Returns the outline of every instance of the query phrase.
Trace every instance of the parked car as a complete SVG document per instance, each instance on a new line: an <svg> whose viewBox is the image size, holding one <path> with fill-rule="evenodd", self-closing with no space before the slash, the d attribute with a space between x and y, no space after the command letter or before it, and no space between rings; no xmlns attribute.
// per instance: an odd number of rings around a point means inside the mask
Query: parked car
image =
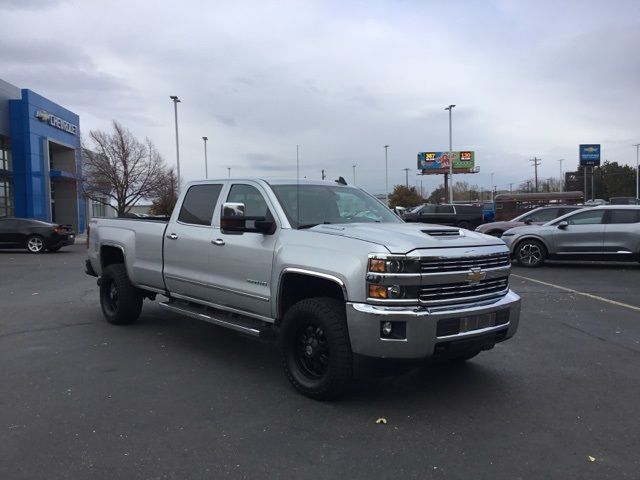
<svg viewBox="0 0 640 480"><path fill-rule="evenodd" d="M455 226L466 229L473 229L484 222L482 206L470 205L447 204L437 205L426 204L415 208L404 214L402 218L407 222L416 222Z"/></svg>
<svg viewBox="0 0 640 480"><path fill-rule="evenodd" d="M495 236L501 237L504 232L515 227L525 225L541 225L554 219L573 211L584 208L583 206L568 206L556 206L540 207L529 211L509 221L493 222L483 224L474 229L478 232Z"/></svg>
<svg viewBox="0 0 640 480"><path fill-rule="evenodd" d="M511 255L521 265L527 267L539 267L548 259L577 260L606 260L629 261L640 259L640 206L618 206L608 205L581 209L558 218L541 226L528 226L518 227L508 230L503 234L502 239L510 249Z"/></svg>
<svg viewBox="0 0 640 480"><path fill-rule="evenodd" d="M0 248L25 248L32 253L41 253L46 249L52 252L58 251L61 247L74 244L76 235L70 225L61 225L33 219L13 218L0 219Z"/></svg>

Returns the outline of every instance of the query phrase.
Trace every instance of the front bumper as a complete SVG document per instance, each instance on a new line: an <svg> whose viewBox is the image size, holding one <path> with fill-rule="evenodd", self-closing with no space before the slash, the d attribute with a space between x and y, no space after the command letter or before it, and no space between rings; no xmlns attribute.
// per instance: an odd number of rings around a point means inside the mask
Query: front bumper
<svg viewBox="0 0 640 480"><path fill-rule="evenodd" d="M400 359L418 359L432 356L446 346L462 343L471 344L476 340L479 348L490 348L490 342L496 343L508 339L514 335L518 327L520 311L520 297L510 290L506 295L498 299L465 305L444 307L390 307L359 303L347 303L347 323L353 353L370 357ZM508 315L506 323L494 326L467 331L462 333L438 335L438 321L466 318L493 313L503 318ZM383 338L381 331L382 323L388 321L404 327L403 338Z"/></svg>

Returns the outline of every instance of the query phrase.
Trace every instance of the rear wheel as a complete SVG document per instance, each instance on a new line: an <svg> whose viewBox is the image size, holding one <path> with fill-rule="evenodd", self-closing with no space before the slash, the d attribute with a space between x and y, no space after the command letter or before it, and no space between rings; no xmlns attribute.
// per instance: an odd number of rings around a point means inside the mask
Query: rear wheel
<svg viewBox="0 0 640 480"><path fill-rule="evenodd" d="M136 321L141 311L143 301L143 297L139 290L130 283L124 264L114 264L106 267L103 272L100 283L100 301L104 317L110 323L118 325L130 324Z"/></svg>
<svg viewBox="0 0 640 480"><path fill-rule="evenodd" d="M547 251L545 246L540 241L533 239L526 239L519 243L515 250L515 257L518 264L524 267L538 267L543 264L547 257Z"/></svg>
<svg viewBox="0 0 640 480"><path fill-rule="evenodd" d="M281 334L281 353L283 366L288 379L297 390L308 397L325 400L335 398L344 392L350 383L353 375L353 363L343 304L333 298L313 298L300 301L289 309L283 319Z"/></svg>
<svg viewBox="0 0 640 480"><path fill-rule="evenodd" d="M29 252L35 254L44 252L45 246L44 241L42 237L38 235L33 235L27 238L27 248Z"/></svg>

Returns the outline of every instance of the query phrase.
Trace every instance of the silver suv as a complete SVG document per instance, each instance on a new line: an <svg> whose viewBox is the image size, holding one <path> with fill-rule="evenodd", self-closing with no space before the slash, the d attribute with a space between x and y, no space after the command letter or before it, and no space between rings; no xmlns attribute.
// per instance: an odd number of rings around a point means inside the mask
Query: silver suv
<svg viewBox="0 0 640 480"><path fill-rule="evenodd" d="M548 259L577 260L605 260L628 261L640 259L640 206L608 205L582 209L562 216L541 226L524 226L509 229L501 237L510 249L511 255L521 265L527 267L539 267Z"/></svg>

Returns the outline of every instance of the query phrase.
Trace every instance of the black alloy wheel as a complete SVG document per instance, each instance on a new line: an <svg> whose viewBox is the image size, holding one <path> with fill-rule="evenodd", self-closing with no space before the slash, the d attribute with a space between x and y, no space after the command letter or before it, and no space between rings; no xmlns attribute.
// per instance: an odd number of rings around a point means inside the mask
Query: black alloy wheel
<svg viewBox="0 0 640 480"><path fill-rule="evenodd" d="M120 325L130 324L136 321L141 311L143 301L143 297L140 291L132 285L128 277L124 264L114 264L106 267L103 272L100 282L100 301L103 315L108 322L113 324Z"/></svg>
<svg viewBox="0 0 640 480"><path fill-rule="evenodd" d="M323 400L333 399L345 392L351 381L353 374L353 362L345 316L344 303L332 298L310 298L298 302L289 309L283 318L280 339L281 357L286 376L292 385L301 393L311 398Z"/></svg>

